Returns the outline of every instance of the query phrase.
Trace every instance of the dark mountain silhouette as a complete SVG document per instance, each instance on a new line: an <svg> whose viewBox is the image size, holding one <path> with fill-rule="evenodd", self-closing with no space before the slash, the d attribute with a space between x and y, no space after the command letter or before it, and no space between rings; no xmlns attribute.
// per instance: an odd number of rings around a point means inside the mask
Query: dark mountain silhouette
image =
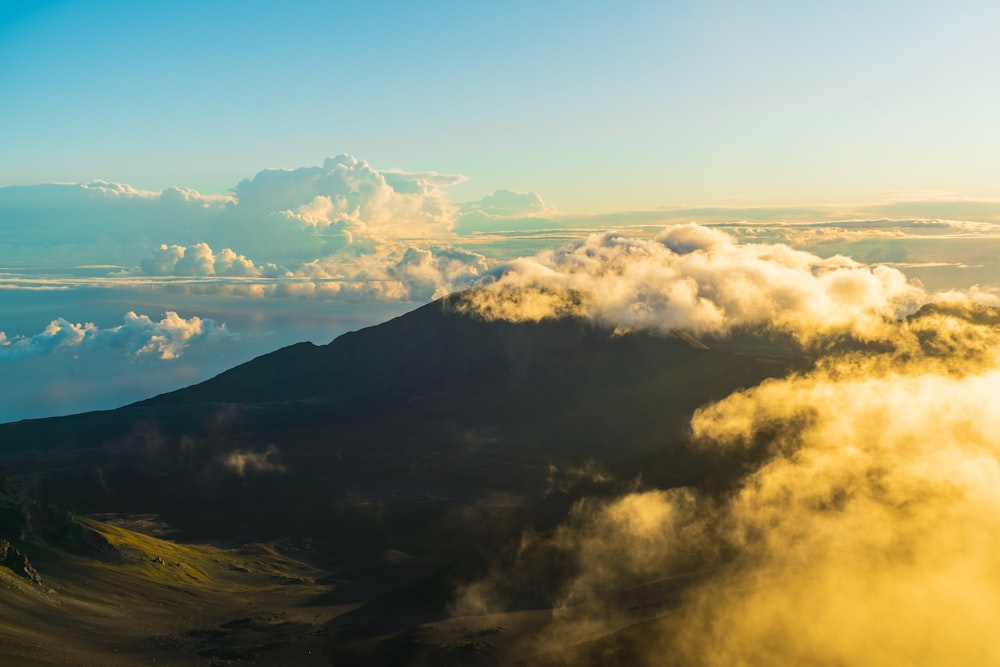
<svg viewBox="0 0 1000 667"><path fill-rule="evenodd" d="M261 538L281 534L315 534L316 516L324 516L323 531L337 532L378 514L383 522L397 513L432 512L494 494L540 494L559 472L591 461L615 474L637 474L644 456L678 446L694 408L806 362L787 341L757 336L703 342L686 335L620 334L581 320L567 319L528 323L488 322L455 310L455 297L438 301L383 324L341 336L327 345L297 344L250 361L205 382L112 411L0 425L0 457L44 499L66 504L82 512L156 512L186 534ZM678 465L670 474L687 483L689 475ZM351 540L381 539L354 529Z"/></svg>

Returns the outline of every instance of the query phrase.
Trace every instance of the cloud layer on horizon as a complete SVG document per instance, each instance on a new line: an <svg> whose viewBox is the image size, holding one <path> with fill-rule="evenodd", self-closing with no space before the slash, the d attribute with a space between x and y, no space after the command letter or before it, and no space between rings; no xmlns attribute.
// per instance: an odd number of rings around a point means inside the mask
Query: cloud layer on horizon
<svg viewBox="0 0 1000 667"><path fill-rule="evenodd" d="M96 263L130 266L124 276L159 278L152 285L175 283L181 289L225 295L313 296L322 299L424 301L467 286L469 280L490 268L484 255L455 246L452 230L460 209L450 203L442 189L464 180L458 176L378 170L350 156L340 155L318 166L288 170L268 169L236 185L230 197L205 197L193 191L173 187L160 193L140 191L125 185L104 182L0 188L0 215L5 221L0 239L0 261L34 265ZM233 278L191 286L187 278ZM27 282L11 282L7 288L30 288Z"/></svg>
<svg viewBox="0 0 1000 667"><path fill-rule="evenodd" d="M467 287L490 268L485 256L447 244L430 243L418 245L388 242L381 242L367 251L358 254L341 253L312 260L291 269L273 264L255 265L252 261L228 248L216 253L205 242L190 246L162 245L135 270L127 272L128 277L162 277L174 279L164 284L193 293L251 296L284 296L325 299L424 302ZM208 279L183 281L175 279L185 277Z"/></svg>
<svg viewBox="0 0 1000 667"><path fill-rule="evenodd" d="M589 215L560 213L535 193L500 189L476 201L453 204L446 191L465 177L431 172L413 173L378 169L350 155L338 155L317 166L292 169L266 169L235 185L230 195L206 195L178 186L155 193L104 180L85 184L49 184L0 188L0 264L58 267L102 264L128 267L128 275L158 277L149 284L160 287L176 277L181 286L191 277L266 278L253 287L219 280L218 294L314 296L324 298L421 300L466 287L471 277L514 257L531 255L552 242L577 241L597 229L620 228L630 237L648 238L664 227L695 221L724 229L740 241L791 245L824 256L842 254L869 264L893 264L953 288L962 276L976 276L966 284L996 282L989 259L1000 247L1000 206L989 202L902 202L841 210L831 207L690 207ZM856 213L912 213L924 204L938 207L927 212L978 213L978 219L857 219ZM426 267L419 287L397 279L414 272L398 265L412 247L412 254L430 252L440 275L432 280ZM323 266L323 282L307 283L316 266ZM9 283L6 288L26 289L27 283ZM268 281L290 284L288 289L269 286ZM205 293L213 288L205 283L197 288Z"/></svg>

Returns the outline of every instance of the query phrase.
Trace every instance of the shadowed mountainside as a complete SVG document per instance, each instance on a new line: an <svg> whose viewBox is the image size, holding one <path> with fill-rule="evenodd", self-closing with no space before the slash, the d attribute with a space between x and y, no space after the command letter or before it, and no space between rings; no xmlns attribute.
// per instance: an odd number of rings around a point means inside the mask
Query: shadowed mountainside
<svg viewBox="0 0 1000 667"><path fill-rule="evenodd" d="M348 517L429 511L498 494L518 495L545 491L553 471L593 461L616 472L635 472L636 462L666 448L677 448L695 407L807 363L787 342L752 336L709 342L706 350L687 337L634 333L619 335L587 322L569 319L527 323L488 322L454 311L451 300L441 300L383 324L341 336L327 345L297 344L258 358L205 382L112 411L0 425L0 458L44 500L64 503L81 512L150 512L163 515L170 524L188 535L247 537L317 533L315 516L340 517L321 528L338 533L337 522ZM688 475L680 464L671 473L686 483Z"/></svg>

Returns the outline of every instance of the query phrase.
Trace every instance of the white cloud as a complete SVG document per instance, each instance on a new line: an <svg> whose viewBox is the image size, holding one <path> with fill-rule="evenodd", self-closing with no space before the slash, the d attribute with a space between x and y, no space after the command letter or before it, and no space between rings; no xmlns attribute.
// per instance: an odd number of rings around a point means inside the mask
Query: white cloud
<svg viewBox="0 0 1000 667"><path fill-rule="evenodd" d="M266 170L236 186L237 210L243 215L252 212L262 215L278 214L305 227L325 232L336 231L344 233L350 238L358 234L403 237L441 236L451 231L457 209L451 205L441 188L459 181L456 177L398 172L381 172L348 154L326 159L321 167L302 168L294 170Z"/></svg>
<svg viewBox="0 0 1000 667"><path fill-rule="evenodd" d="M692 224L668 227L653 239L636 238L614 233L599 234L559 251L548 251L509 263L493 281L467 295L467 307L492 319L531 320L568 315L584 316L616 328L662 330L682 329L699 334L724 335L736 327L768 325L807 339L819 332L839 330L870 336L886 318L897 318L913 312L930 298L922 288L909 282L900 271L884 266L867 267L842 256L824 258L780 244L739 244L723 232Z"/></svg>
<svg viewBox="0 0 1000 667"><path fill-rule="evenodd" d="M73 323L61 318L55 319L41 332L32 336L20 336L8 337L4 332L0 332L0 360L22 358L49 354L60 351L69 350L75 351L102 347L124 349L130 356L137 357L151 356L166 360L179 358L187 346L196 341L207 339L224 339L233 337L224 324L216 325L214 321L193 316L186 319L168 310L160 321L155 321L146 315L139 315L130 311L124 316L122 324L115 327L101 328L92 323Z"/></svg>
<svg viewBox="0 0 1000 667"><path fill-rule="evenodd" d="M349 155L326 159L321 166L286 170L268 169L236 185L231 196L208 196L186 188L172 187L161 192L141 191L124 184L101 181L84 184L50 184L0 188L0 220L8 223L0 236L0 262L4 255L46 264L59 257L73 257L74 262L132 263L159 245L190 247L202 242L218 249L238 245L248 255L286 264L307 261L352 245L364 248L369 239L440 239L450 234L458 209L450 204L443 189L461 181L462 177L431 173L383 172ZM201 275L202 268L190 267L194 275Z"/></svg>
<svg viewBox="0 0 1000 667"><path fill-rule="evenodd" d="M399 261L389 267L387 272L390 277L395 278L408 287L411 300L429 300L441 297L467 285L489 268L485 259L482 255L454 247L425 249L408 246Z"/></svg>
<svg viewBox="0 0 1000 667"><path fill-rule="evenodd" d="M373 244L358 252L343 251L304 263L291 270L271 264L260 265L228 248L216 253L205 242L191 246L163 245L140 263L139 270L129 273L131 277L146 276L162 278L160 283L191 292L253 296L287 296L355 301L368 300L427 301L466 287L489 269L485 256L446 244L436 243L417 245L384 241Z"/></svg>
<svg viewBox="0 0 1000 667"><path fill-rule="evenodd" d="M623 327L686 327L703 332L726 330L730 325L768 320L779 311L777 326L802 330L807 319L825 319L824 327L862 327L874 317L908 311L907 295L920 299L889 266L903 267L935 290L980 283L985 294L996 280L993 261L1000 243L997 224L946 219L845 219L832 209L762 209L694 208L576 216L558 213L536 193L502 190L456 207L449 202L447 188L464 180L461 176L379 169L345 154L312 167L264 170L237 185L230 196L212 196L176 186L157 193L107 181L0 188L0 265L58 267L85 264L113 264L139 268L86 281L74 273L0 276L0 289L129 288L142 284L224 295L279 295L357 301L424 300L464 288L498 262L532 253L555 242L578 242L576 249L521 259L511 265L492 288L501 302L517 290L518 296L501 316L527 319L570 311ZM748 243L696 248L689 253L652 238L652 224L694 219L715 221ZM749 241L789 244L815 253L811 267L781 267L781 258L750 255L779 245L750 245ZM882 267L832 267L823 257L839 253ZM601 275L588 276L582 256L589 252L606 264ZM594 227L628 227L627 236L610 234L581 240ZM558 236L509 232L560 227ZM902 242L935 239L932 245ZM678 256L667 262L667 250Z"/></svg>
<svg viewBox="0 0 1000 667"><path fill-rule="evenodd" d="M188 247L163 244L148 257L140 262L140 275L159 276L269 276L282 275L286 271L272 264L257 266L249 259L228 248L223 248L217 255L207 243L201 242Z"/></svg>
<svg viewBox="0 0 1000 667"><path fill-rule="evenodd" d="M80 346L88 338L92 339L98 330L92 323L82 324L74 324L62 318L55 319L41 332L28 338L20 337L9 338L4 332L0 331L0 358L16 358L46 354L59 350Z"/></svg>
<svg viewBox="0 0 1000 667"><path fill-rule="evenodd" d="M268 289L268 294L345 300L424 301L440 297L468 286L488 269L487 260L481 255L452 246L435 244L420 246L403 243L382 243L372 252L352 256L345 254L328 256L302 265Z"/></svg>

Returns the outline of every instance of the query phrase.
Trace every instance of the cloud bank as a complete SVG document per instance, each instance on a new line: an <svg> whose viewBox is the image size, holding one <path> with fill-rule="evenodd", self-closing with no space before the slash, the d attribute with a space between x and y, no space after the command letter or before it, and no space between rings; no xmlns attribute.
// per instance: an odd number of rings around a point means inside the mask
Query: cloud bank
<svg viewBox="0 0 1000 667"><path fill-rule="evenodd" d="M1000 621L1000 577L994 557L1000 545L1000 411L995 325L970 325L960 318L948 318L953 327L970 329L961 338L989 343L983 365L969 364L963 350L929 364L919 357L880 365L855 358L833 360L815 374L766 383L699 412L691 425L704 445L727 449L753 446L763 440L773 456L744 482L719 519L720 536L742 552L733 576L762 578L759 584L737 589L717 580L695 595L689 615L688 652L702 664L738 664L828 662L859 665L899 663L937 665L988 664L1000 659L1000 651L988 630Z"/></svg>
<svg viewBox="0 0 1000 667"><path fill-rule="evenodd" d="M685 330L696 334L725 335L737 327L768 326L792 333L804 341L821 333L841 331L869 337L888 319L897 319L915 311L930 299L922 288L909 282L901 271L883 266L868 267L843 256L824 258L780 244L740 244L722 232L694 224L668 227L651 240L614 233L591 235L584 241L559 251L548 251L510 263L492 280L466 296L462 306L489 319L528 321L565 316L585 317L618 329Z"/></svg>
<svg viewBox="0 0 1000 667"><path fill-rule="evenodd" d="M312 260L291 269L271 263L260 265L228 248L216 253L206 242L191 246L163 245L140 263L139 268L128 273L130 277L143 276L165 278L165 284L191 293L251 296L284 296L355 301L428 301L468 287L490 267L483 255L446 244L429 243L421 246L403 243L381 242L362 253L342 253Z"/></svg>
<svg viewBox="0 0 1000 667"><path fill-rule="evenodd" d="M320 265L337 287L315 282L310 291L315 298L421 299L468 286L465 279L448 283L460 251L471 253L462 274L483 273L483 260L492 267L513 257L530 255L554 242L581 239L595 229L624 228L632 240L649 239L658 229L695 220L727 230L738 240L797 246L823 256L843 254L869 264L906 267L938 288L959 286L958 278L975 276L963 285L995 282L992 259L1000 248L995 202L957 209L935 200L935 213L982 213L982 217L890 219L888 211L916 215L913 202L856 209L692 207L589 215L560 213L535 193L500 189L476 201L452 204L447 189L465 180L459 175L378 169L349 155L337 155L316 166L287 169L266 169L235 185L229 195L206 195L177 186L156 193L109 181L0 187L0 266L60 267L104 264L128 267L128 275L157 277L154 286L196 277L262 279L252 286L221 286L218 294L308 295L309 286L276 289L266 285L269 280L306 284L307 265ZM431 289L426 278L420 287L398 279L404 267L396 267L410 247L416 252L449 253ZM525 273L543 268L572 273L567 255L558 253L551 258L535 257L506 273ZM586 242L607 255L614 242L607 236ZM706 310L692 319L710 331L712 314ZM672 282L679 292L668 296L680 308L684 286ZM636 242L632 252L656 256L656 247L642 249ZM29 289L26 283L10 284L9 289ZM774 298L796 298L787 290ZM374 281L385 281L385 286L372 289ZM563 282L581 281L579 274Z"/></svg>
<svg viewBox="0 0 1000 667"><path fill-rule="evenodd" d="M103 256L103 261L123 263L136 252L148 251L162 245L192 246L203 242L215 248L240 246L241 252L260 261L282 263L307 261L351 246L362 247L371 239L433 239L449 235L459 209L450 203L443 189L465 179L459 176L379 170L349 155L339 155L316 167L264 170L236 185L229 196L207 196L186 188L169 188L159 193L139 190L127 185L102 181L86 184L49 184L0 188L0 217L6 224L0 242L0 256L28 257L32 249L46 249L36 257L43 264L55 258Z"/></svg>
<svg viewBox="0 0 1000 667"><path fill-rule="evenodd" d="M465 179L457 175L379 170L349 155L339 155L315 167L264 170L236 185L229 197L207 197L189 189L171 188L157 194L110 182L0 188L0 217L10 222L0 239L0 261L5 256L14 264L116 264L130 267L102 282L96 278L88 284L99 288L126 284L122 279L156 278L147 284L206 294L253 296L288 296L355 301L426 301L466 287L489 268L485 255L455 246L452 230L461 211L449 202L444 189ZM10 289L53 288L60 281L10 280ZM483 206L511 208L499 194ZM63 287L74 288L85 283L81 279L64 281Z"/></svg>
<svg viewBox="0 0 1000 667"><path fill-rule="evenodd" d="M115 327L101 328L92 323L73 323L61 318L55 319L40 333L30 336L16 336L10 338L0 330L0 359L16 359L50 354L61 351L75 351L98 348L123 349L130 356L136 358L149 356L164 360L178 359L189 345L197 341L230 339L236 336L227 330L224 324L216 325L214 321L193 316L186 319L168 310L160 321L155 321L146 315L139 315L130 311L124 316L122 324Z"/></svg>
<svg viewBox="0 0 1000 667"><path fill-rule="evenodd" d="M897 325L889 344L825 357L812 372L768 381L698 410L691 420L692 447L750 465L723 491L687 487L637 492L606 500L587 499L577 504L564 524L547 534L526 534L514 560L458 592L456 614L491 612L511 604L511 582L540 562L561 562L559 579L549 594L554 623L531 642L529 651L556 649L600 637L652 616L656 621L630 636L640 663L714 667L763 664L910 665L993 664L1000 656L993 630L1000 621L1000 571L996 564L1000 530L1000 312L966 302L930 305ZM615 606L621 599L647 602Z"/></svg>

